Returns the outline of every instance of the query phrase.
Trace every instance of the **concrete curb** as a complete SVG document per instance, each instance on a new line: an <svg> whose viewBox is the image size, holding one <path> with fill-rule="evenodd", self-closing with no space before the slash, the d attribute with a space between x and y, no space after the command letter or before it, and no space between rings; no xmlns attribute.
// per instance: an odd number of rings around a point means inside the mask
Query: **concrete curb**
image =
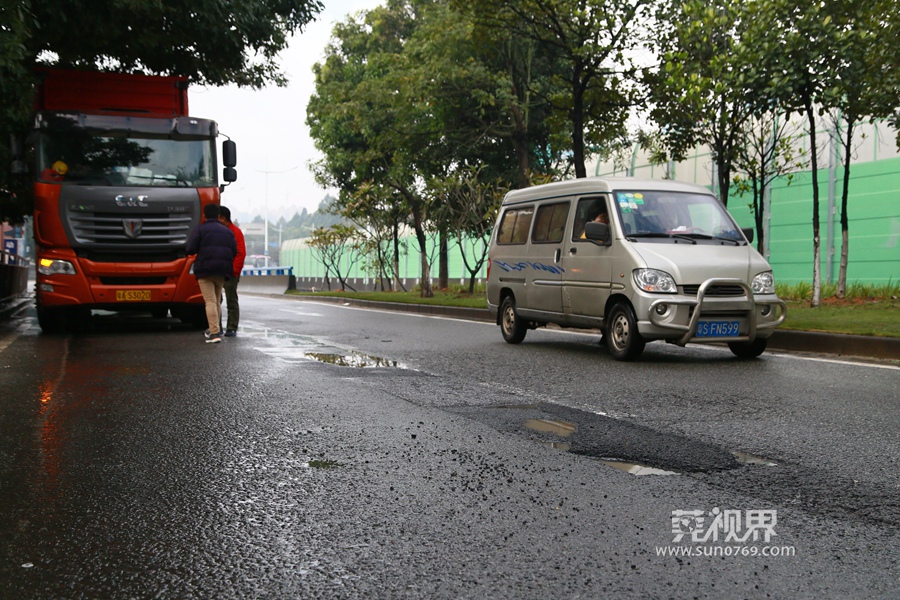
<svg viewBox="0 0 900 600"><path fill-rule="evenodd" d="M848 335L779 329L769 338L768 349L774 350L900 361L900 338ZM494 322L494 319L487 309L482 309L370 301L328 296L308 296L277 294L259 294L247 291L248 294L311 301L327 302L364 308L440 316L478 321Z"/></svg>

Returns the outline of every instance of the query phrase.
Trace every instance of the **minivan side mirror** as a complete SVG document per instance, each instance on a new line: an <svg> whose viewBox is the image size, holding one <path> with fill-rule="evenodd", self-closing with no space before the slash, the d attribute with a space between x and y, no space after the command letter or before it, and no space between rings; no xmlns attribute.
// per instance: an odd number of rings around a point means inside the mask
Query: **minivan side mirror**
<svg viewBox="0 0 900 600"><path fill-rule="evenodd" d="M605 223L591 221L586 223L584 231L586 239L598 244L607 246L611 244L610 226Z"/></svg>
<svg viewBox="0 0 900 600"><path fill-rule="evenodd" d="M754 228L750 227L751 228L742 228L741 230L744 235L747 239L749 243L752 243L754 239Z"/></svg>

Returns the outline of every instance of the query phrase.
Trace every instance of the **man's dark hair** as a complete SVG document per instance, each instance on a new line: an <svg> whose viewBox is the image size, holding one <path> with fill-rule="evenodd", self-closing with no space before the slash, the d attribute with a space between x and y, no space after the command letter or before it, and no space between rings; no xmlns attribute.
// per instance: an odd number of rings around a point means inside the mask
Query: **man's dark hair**
<svg viewBox="0 0 900 600"><path fill-rule="evenodd" d="M224 206L220 206L219 209L219 216L224 218L225 219L229 222L231 222L231 210Z"/></svg>
<svg viewBox="0 0 900 600"><path fill-rule="evenodd" d="M218 205L212 204L208 204L204 206L203 212L206 219L217 219L219 215L220 210Z"/></svg>

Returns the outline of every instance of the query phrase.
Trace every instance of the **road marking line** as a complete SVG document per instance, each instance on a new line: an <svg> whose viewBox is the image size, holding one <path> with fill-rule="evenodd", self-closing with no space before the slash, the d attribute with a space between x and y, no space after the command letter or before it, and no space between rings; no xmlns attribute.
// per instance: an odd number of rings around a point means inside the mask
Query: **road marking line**
<svg viewBox="0 0 900 600"><path fill-rule="evenodd" d="M473 320L462 317L446 317L442 316L366 307L357 307L324 302L308 301L314 303L346 309L364 311L372 311L414 317L466 322L497 327L495 323L489 321ZM900 371L900 366L888 365L873 363L795 355L781 352L775 348L766 352L768 356L827 363L876 368ZM694 349L700 349L717 352L730 353L730 349L695 344L690 347ZM579 331L561 330L547 330L556 333L572 335L596 335L583 330ZM865 357L859 357L860 360L865 360Z"/></svg>

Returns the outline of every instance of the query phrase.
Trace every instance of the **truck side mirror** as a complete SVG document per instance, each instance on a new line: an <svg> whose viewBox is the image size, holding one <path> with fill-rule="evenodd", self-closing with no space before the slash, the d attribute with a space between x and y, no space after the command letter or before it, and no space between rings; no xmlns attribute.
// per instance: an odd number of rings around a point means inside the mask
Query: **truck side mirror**
<svg viewBox="0 0 900 600"><path fill-rule="evenodd" d="M223 165L226 167L235 167L237 162L236 153L236 143L231 140L225 140L222 144L222 149Z"/></svg>
<svg viewBox="0 0 900 600"><path fill-rule="evenodd" d="M223 180L229 183L236 181L237 177L237 173L235 168L237 160L236 155L236 143L231 140L225 140L222 144L222 156L224 168L223 171Z"/></svg>

